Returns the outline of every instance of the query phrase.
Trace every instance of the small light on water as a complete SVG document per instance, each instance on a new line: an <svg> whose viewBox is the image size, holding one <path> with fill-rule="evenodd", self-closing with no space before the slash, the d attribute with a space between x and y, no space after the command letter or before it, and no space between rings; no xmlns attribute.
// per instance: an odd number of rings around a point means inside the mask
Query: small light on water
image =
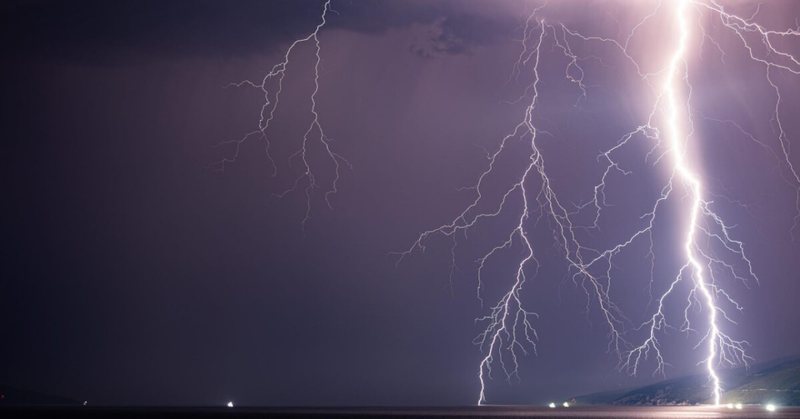
<svg viewBox="0 0 800 419"><path fill-rule="evenodd" d="M565 408L569 408L570 406L571 405L567 402L565 402L561 405Z"/></svg>
<svg viewBox="0 0 800 419"><path fill-rule="evenodd" d="M727 406L728 409L732 409L734 408L734 404L732 403L728 403Z"/></svg>
<svg viewBox="0 0 800 419"><path fill-rule="evenodd" d="M229 401L226 406L230 408L233 408L234 406L233 402L231 401Z"/></svg>
<svg viewBox="0 0 800 419"><path fill-rule="evenodd" d="M741 403L737 403L736 402L735 407L737 410L742 410L743 406Z"/></svg>
<svg viewBox="0 0 800 419"><path fill-rule="evenodd" d="M772 412L776 411L777 408L776 405L769 403L771 404L767 404L765 407L767 411Z"/></svg>
<svg viewBox="0 0 800 419"><path fill-rule="evenodd" d="M556 404L554 402L550 402L548 405L549 409L550 407L551 409L556 408Z"/></svg>

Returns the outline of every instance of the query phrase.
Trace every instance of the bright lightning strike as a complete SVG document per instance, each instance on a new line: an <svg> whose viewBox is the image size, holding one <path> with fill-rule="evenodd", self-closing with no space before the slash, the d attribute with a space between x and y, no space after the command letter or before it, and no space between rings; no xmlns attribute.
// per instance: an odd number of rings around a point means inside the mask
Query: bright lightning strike
<svg viewBox="0 0 800 419"><path fill-rule="evenodd" d="M714 266L722 267L737 279L758 278L753 271L750 259L746 256L743 243L732 238L730 228L712 208L712 202L705 199L703 179L689 163L687 145L692 134L692 110L687 98L691 96L686 56L691 38L689 11L691 6L703 7L718 13L726 27L734 31L748 49L750 58L767 65L767 82L775 89L777 101L773 119L779 130L778 140L786 163L795 180L799 180L789 157L785 134L780 118L780 91L770 77L770 69L773 65L791 71L791 69L756 57L741 32L742 27L731 25L730 21L743 23L747 21L724 12L720 6L712 1L708 3L685 0L672 2L675 46L670 57L662 90L658 102L665 102L665 129L673 170L667 190L672 192L676 179L688 190L689 202L685 209L686 222L683 247L687 261L665 293L659 298L657 311L643 326L649 327L649 335L641 345L635 347L627 353L623 365L636 373L640 361L653 352L657 362L657 370L663 372L665 364L656 333L667 325L664 309L665 300L674 291L677 284L688 276L693 282L685 312L683 330L692 330L688 312L693 303L701 304L707 311L706 333L698 346L704 342L707 348L704 363L709 377L712 401L718 406L723 389L717 369L718 364L747 364L749 358L745 351L747 341L735 339L722 330L721 320L734 324L722 304L727 303L738 310L743 310L720 285L715 276ZM700 234L718 242L725 250L740 258L746 267L745 278L739 275L731 264L713 255L711 249L702 247L698 238ZM745 24L744 28L756 28L771 52L780 54L769 41L770 32L754 24ZM704 39L709 37L718 49L722 47L703 31ZM681 97L681 92L688 92L687 97Z"/></svg>
<svg viewBox="0 0 800 419"><path fill-rule="evenodd" d="M264 76L261 81L246 80L236 83L231 83L228 87L247 87L259 89L263 92L263 99L257 128L238 139L222 142L219 146L230 146L234 149L232 155L219 161L211 167L222 172L226 166L237 161L240 155L241 147L253 137L262 141L267 159L272 169L272 177L278 176L278 167L270 151L272 143L270 129L276 117L291 57L297 48L306 43L312 44L314 55L313 78L313 89L309 98L311 119L302 137L301 145L289 158L290 162L298 158L302 164L300 173L294 180L289 188L275 195L281 198L303 186L306 208L301 224L304 229L311 214L313 193L318 189L322 189L322 196L327 206L331 207L331 196L338 191L338 184L341 177L341 165L350 167L350 163L333 149L332 140L326 133L320 118L317 100L320 84L321 45L319 36L322 29L326 26L329 13L333 11L331 7L331 0L324 3L319 22L309 34L293 41L284 53L282 61L274 65ZM311 152L315 146L333 166L332 180L326 186L320 185L316 167L312 162Z"/></svg>
<svg viewBox="0 0 800 419"><path fill-rule="evenodd" d="M704 204L703 195L703 185L697 174L693 172L686 161L685 138L681 128L679 94L680 85L679 68L683 66L690 34L686 14L688 0L681 0L675 4L675 23L678 40L676 48L670 60L663 93L666 97L667 113L666 129L675 172L690 190L689 221L685 231L686 240L684 246L687 258L696 287L701 292L709 314L709 330L706 336L708 343L708 353L706 364L713 386L713 396L715 404L719 405L721 388L719 377L714 367L717 355L717 345L722 346L726 344L725 336L720 332L717 320L718 310L715 297L710 290L710 286L706 283L702 265L694 253L697 246L698 219ZM743 351L740 344L735 343L730 347L736 351Z"/></svg>

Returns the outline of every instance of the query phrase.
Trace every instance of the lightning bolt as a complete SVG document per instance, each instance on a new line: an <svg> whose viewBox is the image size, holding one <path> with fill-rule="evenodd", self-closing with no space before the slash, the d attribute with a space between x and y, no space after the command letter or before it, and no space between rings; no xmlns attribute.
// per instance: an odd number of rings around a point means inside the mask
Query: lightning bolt
<svg viewBox="0 0 800 419"><path fill-rule="evenodd" d="M747 20L725 12L717 3L682 0L672 3L674 32L676 36L676 44L669 61L659 101L666 107L665 129L668 142L667 151L672 161L672 175L663 198L667 197L679 181L690 196L685 207L686 222L683 248L686 259L677 276L658 300L657 310L649 320L642 325L648 329L648 335L642 344L631 349L627 354L622 365L635 374L642 358L647 358L652 351L657 363L656 372L664 372L665 362L656 333L668 326L664 310L665 301L675 290L678 283L690 277L693 285L689 292L682 330L693 330L688 312L694 303L705 307L707 314L706 332L698 345L706 344L705 367L710 381L711 397L715 405L719 405L723 389L717 368L719 364L747 364L750 358L745 351L748 341L734 339L722 329L722 321L736 325L722 305L726 304L741 312L742 308L721 286L714 267L721 268L737 280L758 279L742 242L732 238L731 228L712 208L713 202L706 199L704 182L687 157L689 153L687 145L692 134L692 110L688 100L691 95L686 57L691 39L689 11L691 6L712 11L718 15L727 29L732 30L743 43L751 59L766 66L766 81L774 90L777 98L772 120L778 131L778 138L785 164L793 179L796 194L800 179L790 159L787 138L780 117L781 92L771 77L770 69L777 68L797 74L794 68L758 57L743 35L742 31L753 31L759 34L768 52L798 64L794 57L775 48L770 41L770 36L794 36L798 33L792 30L780 32L769 31ZM745 269L744 275L740 275L734 266L723 258L715 256L710 245L702 246L697 237L701 235L716 243L729 253L739 258ZM703 38L709 40L725 56L722 46L700 26ZM764 147L762 142L746 132L748 138ZM688 91L686 104L682 102L681 93ZM742 131L741 127L733 121L727 121ZM798 225L796 215L794 228Z"/></svg>
<svg viewBox="0 0 800 419"><path fill-rule="evenodd" d="M742 346L745 342L734 341L721 332L717 315L725 312L717 306L716 297L717 290L713 283L707 283L703 261L697 256L703 252L698 249L697 237L700 226L700 218L708 204L704 199L703 184L700 178L692 169L686 159L687 151L685 145L688 139L682 128L681 103L679 97L682 83L687 77L685 70L685 59L690 34L686 11L689 4L689 0L681 0L675 3L674 17L677 35L677 45L670 59L662 93L666 104L666 134L669 144L669 152L673 161L673 177L670 181L670 191L676 176L683 184L690 195L686 215L688 222L686 226L684 248L687 261L680 271L677 278L659 300L659 309L649 323L651 333L644 343L628 353L628 366L632 357L636 357L633 361L634 372L642 355L651 347L655 351L659 369L664 370L664 361L655 336L656 329L664 325L665 319L663 312L664 299L674 290L676 283L683 278L684 271L689 270L694 283L693 293L700 293L708 313L708 331L705 337L708 347L705 363L712 385L713 402L718 405L720 400L721 386L719 376L714 366L718 355L726 360L725 351L732 351L742 359L746 360ZM706 214L720 221L713 212L707 211ZM684 68L682 75L680 69Z"/></svg>
<svg viewBox="0 0 800 419"><path fill-rule="evenodd" d="M281 198L297 190L302 184L305 201L305 213L300 225L304 228L311 215L313 192L317 189L322 189L322 196L327 206L331 208L331 196L337 192L341 174L342 165L352 168L349 162L334 150L331 139L326 133L320 118L317 100L320 84L321 45L319 35L327 23L328 13L335 12L331 7L331 0L324 2L319 22L309 34L293 41L286 50L281 61L273 66L260 81L245 80L231 84L227 87L246 87L261 90L263 97L257 128L236 139L222 142L218 146L230 146L233 150L232 154L211 165L213 170L224 171L226 166L235 162L239 159L242 146L248 141L254 138L259 139L263 144L266 157L272 169L272 177L278 176L278 167L270 151L271 147L270 129L278 111L285 78L293 53L304 44L311 42L314 54L313 77L313 89L309 98L311 119L302 137L300 147L289 157L289 161L299 159L302 165L300 173L293 181L290 187L274 195ZM322 154L333 166L333 176L327 187L318 183L317 170L311 159L311 154L315 144Z"/></svg>
<svg viewBox="0 0 800 419"><path fill-rule="evenodd" d="M539 315L525 308L520 293L529 277L535 277L539 265L528 229L531 221L538 222L542 214L547 214L555 227L553 231L555 241L564 251L567 263L576 270L575 278L579 278L585 290L591 289L610 331L610 345L618 350L623 342L621 328L623 321L621 312L608 296L609 288L587 270L583 254L586 248L579 243L570 212L558 197L547 174L545 160L538 144L541 136L548 132L537 129L535 119L541 78L539 71L543 44L547 37L570 61L565 71L565 78L576 86L584 98L586 92L578 57L573 53L562 26L550 25L537 16L546 4L533 10L526 21L522 41L522 49L514 68L515 75L528 66L533 78L521 99L527 98L527 104L520 121L509 134L503 137L495 151L488 155L488 166L479 176L477 182L470 189L476 194L471 203L449 222L421 233L409 248L399 253L398 263L416 251L425 251L427 240L436 235L452 238L451 254L454 254L458 234L465 234L479 223L511 211L510 201L514 196L522 202L514 226L507 234L505 241L493 245L477 262L477 298L483 303L482 290L484 286L482 274L488 260L502 251L516 246L522 248L524 254L517 265L512 285L490 309L488 314L477 318L476 322L486 324L483 330L474 341L485 353L479 365L480 392L478 404L486 403L486 382L493 377L494 366L498 365L508 381L519 377L519 356L536 351L537 334L533 322ZM528 163L520 171L519 177L507 188L499 202L489 210L479 210L484 201L485 181L495 170L502 155L515 152L511 147L514 142L527 144ZM451 275L456 260L451 259ZM532 265L534 273L527 271Z"/></svg>

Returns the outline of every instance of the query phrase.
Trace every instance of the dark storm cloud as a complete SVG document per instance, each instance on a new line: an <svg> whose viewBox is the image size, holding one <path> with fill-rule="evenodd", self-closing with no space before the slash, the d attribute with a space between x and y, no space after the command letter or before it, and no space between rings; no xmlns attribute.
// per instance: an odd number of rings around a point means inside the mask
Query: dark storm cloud
<svg viewBox="0 0 800 419"><path fill-rule="evenodd" d="M309 31L318 21L322 3L281 0L244 0L236 2L234 7L224 2L208 0L188 1L127 0L115 1L86 0L78 2L42 1L27 1L4 3L0 8L0 35L3 40L3 59L52 59L93 63L104 63L128 59L150 60L168 56L204 56L227 57L268 52L278 45ZM415 24L430 25L430 36L426 41L409 46L411 50L422 56L466 53L474 46L487 43L510 34L514 26L507 17L486 14L474 7L478 2L454 2L446 0L431 1L402 1L379 2L333 1L328 27L377 34L392 28L406 27Z"/></svg>
<svg viewBox="0 0 800 419"><path fill-rule="evenodd" d="M441 18L432 24L429 32L430 36L426 42L412 45L411 50L418 55L425 58L430 58L444 54L458 54L469 53L473 46L486 44L508 34L502 29L510 27L500 19L492 19L470 14L459 14L448 17Z"/></svg>
<svg viewBox="0 0 800 419"><path fill-rule="evenodd" d="M276 2L240 1L237 7L228 7L221 2L207 1L108 1L87 0L78 2L38 1L21 1L3 7L1 29L6 51L4 55L89 61L104 61L130 54L139 54L167 56L173 54L219 54L234 55L248 52L255 47L256 39L263 46L293 35L313 20L318 11L313 3L282 1Z"/></svg>
<svg viewBox="0 0 800 419"><path fill-rule="evenodd" d="M336 10L342 10L341 18L331 21L335 26L338 19L340 27L363 32L380 32L388 28L409 26L415 24L427 25L428 37L422 42L417 42L410 46L410 50L420 56L428 58L444 54L457 54L468 53L476 46L485 45L501 40L506 40L517 32L520 18L503 12L503 7L498 7L494 10L486 9L480 1L424 0L418 1L365 2L347 2L345 6L335 5ZM503 5L502 1L494 5Z"/></svg>

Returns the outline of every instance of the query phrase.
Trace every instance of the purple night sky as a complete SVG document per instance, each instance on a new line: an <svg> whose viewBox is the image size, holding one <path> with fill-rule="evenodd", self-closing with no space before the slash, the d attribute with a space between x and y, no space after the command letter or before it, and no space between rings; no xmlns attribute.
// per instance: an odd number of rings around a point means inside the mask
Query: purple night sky
<svg viewBox="0 0 800 419"><path fill-rule="evenodd" d="M287 71L280 106L270 132L276 177L259 140L244 142L237 160L222 172L208 169L233 151L220 143L256 129L264 95L257 89L225 88L230 82L261 79L282 57L290 43L314 30L323 7L322 1L125 0L72 2L17 0L0 4L0 32L4 40L2 89L4 246L0 266L0 384L67 396L97 404L220 405L232 399L243 405L472 405L479 390L478 367L484 355L472 341L482 329L476 322L511 284L522 249L513 248L491 260L484 272L487 306L476 299L476 259L503 240L515 219L513 209L460 238L453 257L449 237L433 237L399 264L392 253L409 249L420 233L450 221L475 198L469 189L488 164L486 156L521 121L527 102L519 99L531 84L530 65L514 75L527 19L539 1L425 0L333 1L327 24L320 32L321 58L317 103L320 119L337 152L348 160L328 209L319 191L312 195L310 219L301 227L307 203L301 189L277 199L301 172L295 153L309 123L314 68L312 44L297 46ZM749 340L748 353L758 362L800 353L800 228L794 230L797 194L772 121L776 98L761 65L750 60L738 40L708 16L698 18L727 54L723 57L711 41L693 43L689 68L694 126L692 163L701 168L709 199L747 251L761 284L725 280L725 287L744 308L726 328L736 338ZM521 292L527 307L537 313L538 354L520 358L519 377L508 384L501 373L486 383L491 402L536 403L597 391L625 388L660 380L650 362L634 377L617 369L618 356L608 350L608 328L580 285L573 282L546 213L528 226L540 266ZM540 51L540 100L534 118L552 187L570 207L588 200L605 167L597 158L649 112L645 85L613 49L602 43L570 41L585 70L586 99L564 75L569 61L547 33ZM659 192L666 174L642 158L652 146L642 138L618 156L630 176L612 175L602 227L588 235L591 246L603 249L627 236ZM540 16L585 34L622 39L658 2L569 0L546 7ZM648 244L642 242L614 258L611 296L629 319L630 339L636 341L635 326L650 317ZM663 291L681 266L681 190L654 228L654 290ZM702 373L698 334L669 330L662 339L668 377ZM799 147L800 74L771 71L784 99L779 112L788 143ZM763 4L753 21L779 31L797 27L800 1L776 0ZM647 65L669 41L667 20L643 29L630 48ZM528 158L519 147L504 157L487 187L487 199L497 199ZM310 155L323 189L330 186L332 167L315 148ZM746 18L755 13L757 2L720 2ZM800 57L800 43L793 37L779 41L780 47ZM752 141L727 121L734 121L763 144ZM789 151L789 162L800 165L800 152ZM668 313L680 316L684 307L676 303Z"/></svg>

